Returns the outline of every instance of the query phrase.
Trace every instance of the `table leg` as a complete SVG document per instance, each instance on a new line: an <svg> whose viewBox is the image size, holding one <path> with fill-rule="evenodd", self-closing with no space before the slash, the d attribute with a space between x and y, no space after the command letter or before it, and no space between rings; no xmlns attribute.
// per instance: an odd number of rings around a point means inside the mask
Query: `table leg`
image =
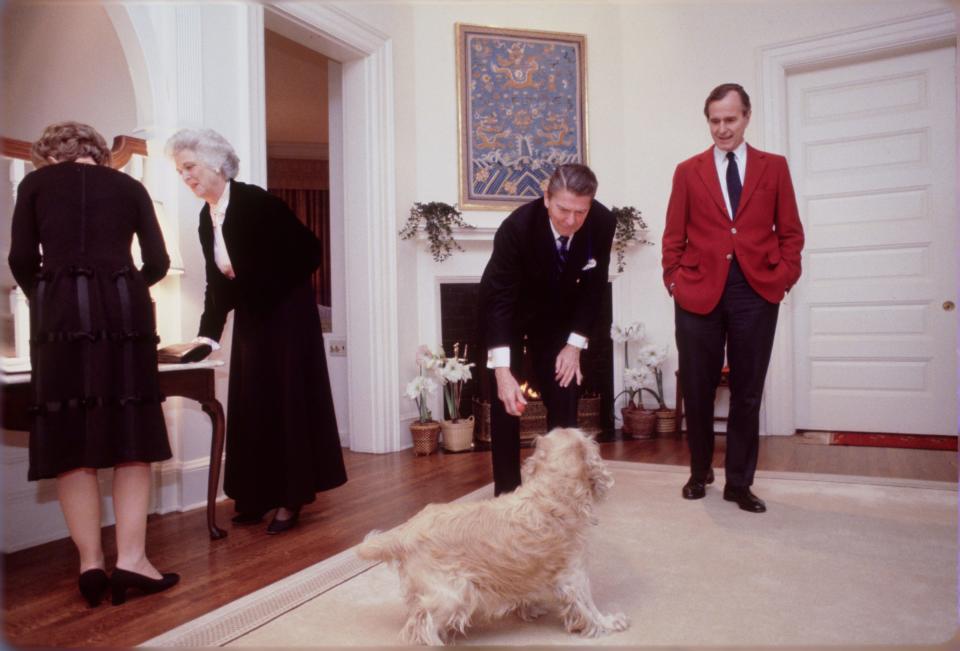
<svg viewBox="0 0 960 651"><path fill-rule="evenodd" d="M208 480L207 511L207 523L211 539L215 540L227 537L227 532L217 527L215 520L215 509L219 483L220 473L225 437L225 419L222 405L216 400L201 402L202 409L211 417L213 428L211 443L211 453Z"/></svg>

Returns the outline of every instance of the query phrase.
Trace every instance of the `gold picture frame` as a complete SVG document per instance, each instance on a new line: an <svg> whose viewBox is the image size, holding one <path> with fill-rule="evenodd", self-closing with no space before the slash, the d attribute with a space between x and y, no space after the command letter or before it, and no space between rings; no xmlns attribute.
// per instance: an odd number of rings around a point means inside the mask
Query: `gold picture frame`
<svg viewBox="0 0 960 651"><path fill-rule="evenodd" d="M551 173L558 165L569 162L587 163L587 127L586 36L579 34L486 27L458 23L455 27L458 95L459 191L461 209L511 209L541 196Z"/></svg>

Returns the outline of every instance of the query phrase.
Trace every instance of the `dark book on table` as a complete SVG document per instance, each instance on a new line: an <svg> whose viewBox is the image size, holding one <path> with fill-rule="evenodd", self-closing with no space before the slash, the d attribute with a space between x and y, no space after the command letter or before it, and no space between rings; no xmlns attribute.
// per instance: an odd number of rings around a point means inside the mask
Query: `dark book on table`
<svg viewBox="0 0 960 651"><path fill-rule="evenodd" d="M185 343L173 344L158 349L158 363L189 363L201 361L205 358L213 351L209 344L196 342L189 342Z"/></svg>

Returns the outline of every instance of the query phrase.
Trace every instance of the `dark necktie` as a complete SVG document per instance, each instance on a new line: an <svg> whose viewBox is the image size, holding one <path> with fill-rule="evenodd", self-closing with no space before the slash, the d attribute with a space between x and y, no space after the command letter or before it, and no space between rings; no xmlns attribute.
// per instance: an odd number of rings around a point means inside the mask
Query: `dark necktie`
<svg viewBox="0 0 960 651"><path fill-rule="evenodd" d="M562 235L557 238L559 245L557 249L558 259L558 268L560 272L562 272L567 261L568 253L569 236Z"/></svg>
<svg viewBox="0 0 960 651"><path fill-rule="evenodd" d="M726 181L731 208L731 220L736 214L742 190L742 185L735 155L732 151L727 153L728 164L726 172Z"/></svg>

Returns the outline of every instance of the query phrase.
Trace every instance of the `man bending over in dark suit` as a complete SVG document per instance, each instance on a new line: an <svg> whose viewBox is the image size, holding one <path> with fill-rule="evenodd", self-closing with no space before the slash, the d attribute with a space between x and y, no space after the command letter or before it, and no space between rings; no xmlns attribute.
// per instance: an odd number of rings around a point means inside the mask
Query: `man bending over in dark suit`
<svg viewBox="0 0 960 651"><path fill-rule="evenodd" d="M491 400L491 444L496 495L514 490L521 483L519 417L527 403L517 380L525 346L531 356L534 378L529 378L539 390L547 410L547 427L576 427L579 386L581 382L580 351L587 346L587 337L597 324L602 293L608 281L608 267L616 220L610 211L594 199L598 183L592 171L585 165L568 164L558 167L550 179L544 196L519 207L506 218L495 235L493 252L481 279L479 303L480 331L488 351L488 364L496 382L498 399Z"/></svg>
<svg viewBox="0 0 960 651"><path fill-rule="evenodd" d="M758 455L759 409L777 321L779 302L800 277L804 237L787 162L782 156L757 150L743 141L751 113L749 96L739 84L721 84L710 93L703 107L715 146L677 165L667 211L662 260L664 281L675 302L675 323L681 386L686 406L688 441L691 453L691 477L681 491L684 499L703 499L707 484L713 483L714 401L726 353L729 369L730 403L725 464L726 482L723 497L749 512L764 513L766 504L751 492Z"/></svg>

